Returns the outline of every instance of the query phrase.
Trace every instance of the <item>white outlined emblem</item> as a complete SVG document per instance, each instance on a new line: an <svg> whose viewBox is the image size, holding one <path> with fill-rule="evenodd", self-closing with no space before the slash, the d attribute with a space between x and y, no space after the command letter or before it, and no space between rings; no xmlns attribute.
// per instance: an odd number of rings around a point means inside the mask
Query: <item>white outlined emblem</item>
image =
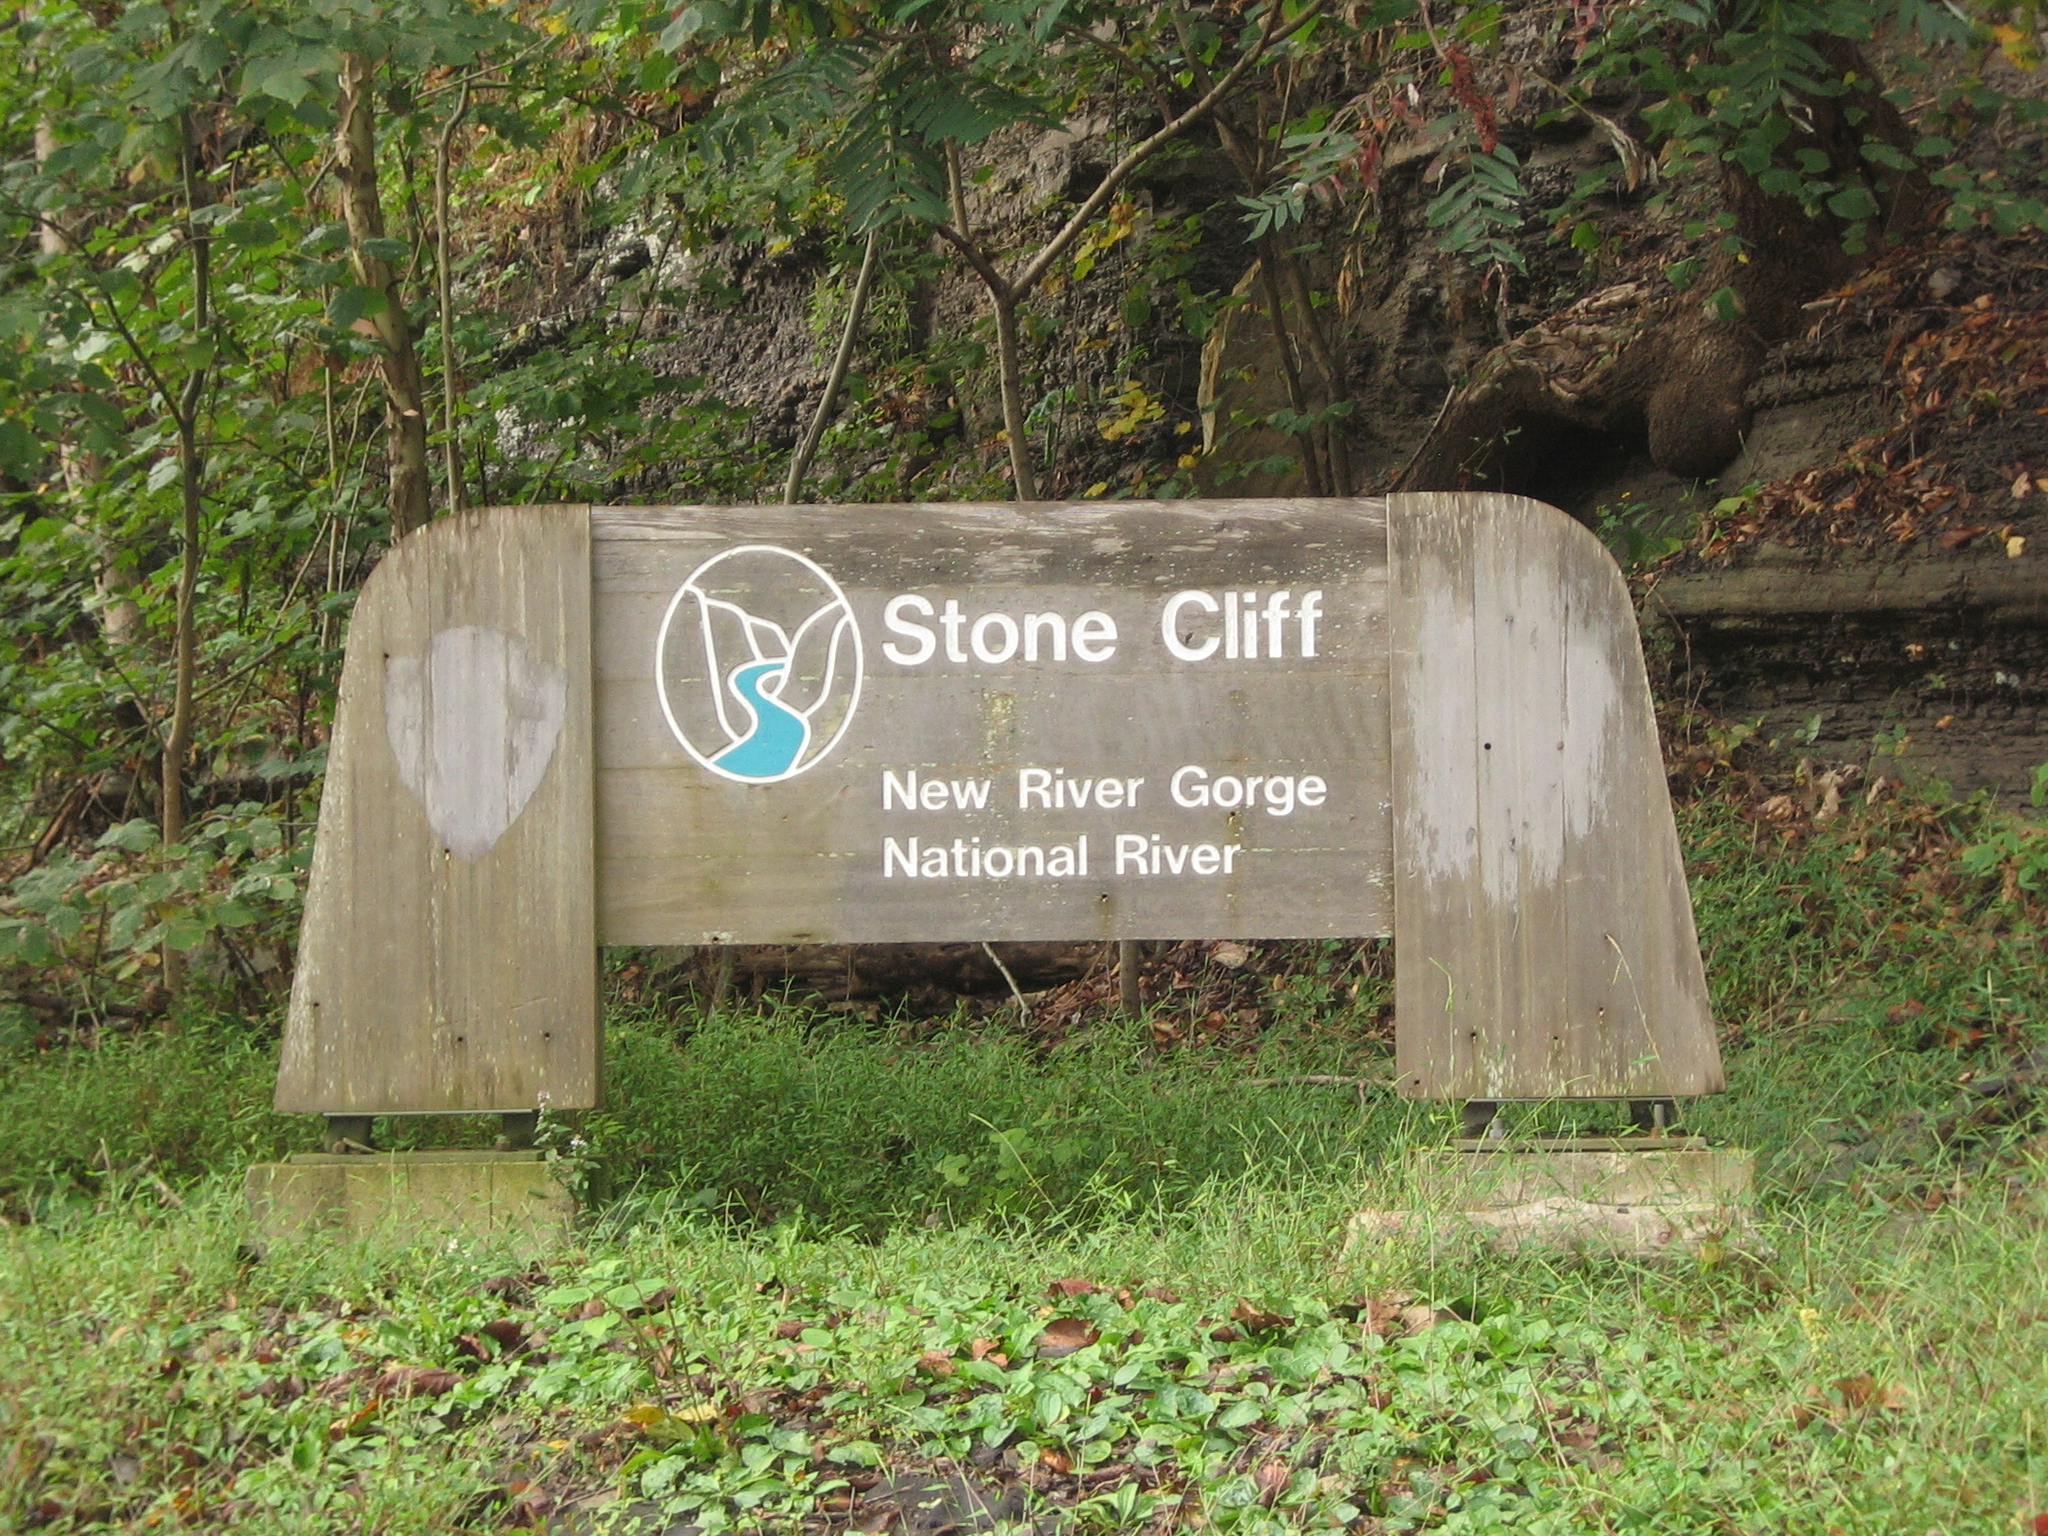
<svg viewBox="0 0 2048 1536"><path fill-rule="evenodd" d="M743 783L772 784L799 775L831 753L851 722L864 679L860 633L845 595L831 576L806 556L772 545L741 545L707 559L681 584L664 613L655 651L656 682L664 716L677 740L696 762L721 777Z"/></svg>

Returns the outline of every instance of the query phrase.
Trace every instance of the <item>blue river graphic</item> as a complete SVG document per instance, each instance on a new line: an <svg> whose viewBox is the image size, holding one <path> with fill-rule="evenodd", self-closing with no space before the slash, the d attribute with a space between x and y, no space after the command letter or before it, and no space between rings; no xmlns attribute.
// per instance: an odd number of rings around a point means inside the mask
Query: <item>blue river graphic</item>
<svg viewBox="0 0 2048 1536"><path fill-rule="evenodd" d="M752 731L712 759L715 766L735 776L751 779L775 779L789 772L809 740L809 725L806 719L761 690L771 676L785 676L789 663L783 659L743 664L730 675L729 685L755 717Z"/></svg>

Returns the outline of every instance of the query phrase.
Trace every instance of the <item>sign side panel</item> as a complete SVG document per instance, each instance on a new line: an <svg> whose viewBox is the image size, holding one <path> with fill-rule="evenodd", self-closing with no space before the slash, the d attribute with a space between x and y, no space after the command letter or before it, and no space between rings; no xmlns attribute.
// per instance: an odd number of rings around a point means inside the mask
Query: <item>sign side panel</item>
<svg viewBox="0 0 2048 1536"><path fill-rule="evenodd" d="M589 519L586 507L528 507L472 512L431 525L388 554L359 599L348 644L276 1102L281 1110L365 1114L581 1108L597 1102L600 1066L593 861Z"/></svg>
<svg viewBox="0 0 2048 1536"><path fill-rule="evenodd" d="M1394 497L1390 506L1392 685L1399 1086L1409 1096L1463 1099L1660 1097L1719 1089L1719 1062L1633 610L1622 578L1598 540L1559 511L1521 498L1448 493Z"/></svg>

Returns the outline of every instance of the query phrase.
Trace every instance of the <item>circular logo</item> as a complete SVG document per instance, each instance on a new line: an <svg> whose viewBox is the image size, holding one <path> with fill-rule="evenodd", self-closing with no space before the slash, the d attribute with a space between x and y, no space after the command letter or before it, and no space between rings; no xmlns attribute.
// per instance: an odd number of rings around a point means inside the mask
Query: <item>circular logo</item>
<svg viewBox="0 0 2048 1536"><path fill-rule="evenodd" d="M823 759L838 742L852 719L864 677L860 634L845 595L831 576L807 557L772 545L742 545L712 556L690 574L669 603L657 638L656 679L663 713L674 736L695 761L717 775L743 783L771 783L795 777Z"/></svg>

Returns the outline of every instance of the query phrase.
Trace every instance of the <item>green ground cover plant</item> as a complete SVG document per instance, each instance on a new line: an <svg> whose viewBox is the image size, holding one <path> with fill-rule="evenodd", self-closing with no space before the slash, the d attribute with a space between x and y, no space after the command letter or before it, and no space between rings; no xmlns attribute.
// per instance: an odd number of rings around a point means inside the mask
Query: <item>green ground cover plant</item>
<svg viewBox="0 0 2048 1536"><path fill-rule="evenodd" d="M245 1160L302 1146L309 1128L267 1110L273 1046L261 1027L181 1012L174 1029L15 1058L0 1081L0 1525L61 1531L829 1530L890 1527L1097 1529L2039 1534L2048 1506L2048 1180L2038 912L1990 853L2040 834L1997 808L1907 796L1824 814L1824 796L1721 775L1723 786L1679 808L1711 979L1728 1036L1730 1092L1689 1108L1694 1127L1762 1155L1754 1229L1662 1261L1500 1255L1450 1234L1355 1240L1350 1215L1407 1201L1400 1150L1451 1134L1444 1108L1269 1078L1387 1075L1375 992L1312 991L1256 1044L1160 1045L1172 1031L1100 1024L1055 1043L992 1017L871 1023L787 1003L715 1017L643 1006L614 1013L611 1106L548 1133L591 1204L575 1242L536 1259L457 1242L292 1246L252 1259L236 1173ZM1518 1112L1529 1128L1591 1122L1554 1105ZM416 1141L448 1140L455 1124L399 1124Z"/></svg>

